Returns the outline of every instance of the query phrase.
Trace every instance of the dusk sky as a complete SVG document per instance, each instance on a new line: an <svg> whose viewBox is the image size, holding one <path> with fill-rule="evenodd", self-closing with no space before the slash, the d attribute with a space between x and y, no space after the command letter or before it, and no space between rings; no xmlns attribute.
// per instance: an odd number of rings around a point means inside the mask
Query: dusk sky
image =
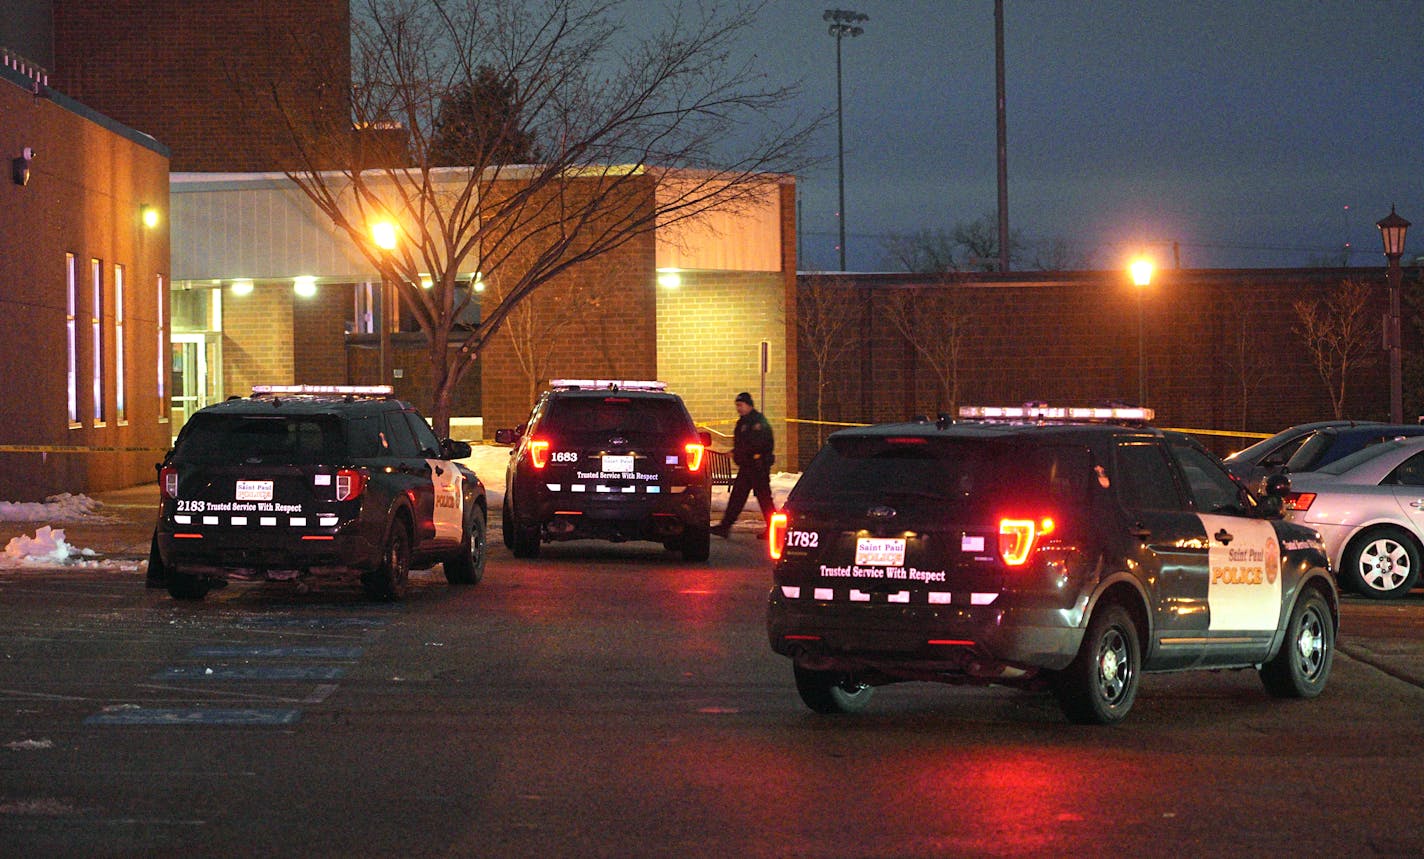
<svg viewBox="0 0 1424 859"><path fill-rule="evenodd" d="M1006 0L1006 57L1010 223L1030 245L1061 238L1099 267L1118 267L1144 242L1179 242L1183 267L1306 266L1339 259L1348 240L1351 266L1384 265L1376 223L1396 203L1399 214L1418 224L1409 236L1409 258L1424 248L1424 2L1108 2L1104 0ZM843 43L848 269L870 271L887 267L881 241L887 233L951 227L996 211L993 0L858 0L846 3L776 0L762 14L754 51L772 78L802 79L809 106L835 107L835 43L822 20L823 10L839 7L869 14L864 34ZM831 122L817 145L824 165L800 178L803 270L835 268L835 125ZM1171 264L1168 244L1149 244L1161 264Z"/></svg>

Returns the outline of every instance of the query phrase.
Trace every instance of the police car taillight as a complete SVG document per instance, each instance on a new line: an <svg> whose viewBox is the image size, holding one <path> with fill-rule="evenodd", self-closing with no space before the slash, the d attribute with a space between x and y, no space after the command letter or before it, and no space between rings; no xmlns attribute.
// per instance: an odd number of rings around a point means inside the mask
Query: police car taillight
<svg viewBox="0 0 1424 859"><path fill-rule="evenodd" d="M700 471L705 455L705 446L700 443L686 443L685 448L686 458L685 462L689 471L694 472Z"/></svg>
<svg viewBox="0 0 1424 859"><path fill-rule="evenodd" d="M548 440L532 440L529 444L529 454L532 464L535 469L544 469L548 463L550 443Z"/></svg>
<svg viewBox="0 0 1424 859"><path fill-rule="evenodd" d="M1316 493L1306 492L1292 492L1286 494L1283 499L1285 509L1293 511L1307 511L1311 506L1316 497Z"/></svg>
<svg viewBox="0 0 1424 859"><path fill-rule="evenodd" d="M771 515L767 532L769 554L772 560L780 560L783 554L786 536L789 526L789 515L784 512L776 512Z"/></svg>
<svg viewBox="0 0 1424 859"><path fill-rule="evenodd" d="M337 472L335 482L336 501L347 501L356 499L363 493L367 480L367 476L365 472L355 469L342 469Z"/></svg>
<svg viewBox="0 0 1424 859"><path fill-rule="evenodd" d="M999 524L999 548L1001 556L1008 566L1021 566L1027 562L1038 538L1053 532L1055 525L1051 518L1033 519L1020 519L1002 518Z"/></svg>
<svg viewBox="0 0 1424 859"><path fill-rule="evenodd" d="M161 469L159 482L162 495L169 499L176 499L178 492L178 472L175 466L165 466Z"/></svg>

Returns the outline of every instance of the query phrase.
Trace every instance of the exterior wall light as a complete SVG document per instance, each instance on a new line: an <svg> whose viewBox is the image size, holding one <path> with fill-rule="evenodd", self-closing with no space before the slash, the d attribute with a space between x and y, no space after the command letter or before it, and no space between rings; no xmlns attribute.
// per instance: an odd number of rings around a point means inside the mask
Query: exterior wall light
<svg viewBox="0 0 1424 859"><path fill-rule="evenodd" d="M34 150L29 147L24 147L20 156L12 159L12 180L15 185L24 186L28 184L31 174L30 163L34 156Z"/></svg>
<svg viewBox="0 0 1424 859"><path fill-rule="evenodd" d="M472 286L474 292L481 293L485 291L485 284L482 273L477 271L472 278Z"/></svg>
<svg viewBox="0 0 1424 859"><path fill-rule="evenodd" d="M305 298L309 298L315 296L317 292L317 287L316 278L312 276L299 276L294 279L294 291L296 295Z"/></svg>
<svg viewBox="0 0 1424 859"><path fill-rule="evenodd" d="M232 282L230 289L231 294L235 296L245 296L251 294L254 288L253 282L249 279L240 279Z"/></svg>
<svg viewBox="0 0 1424 859"><path fill-rule="evenodd" d="M160 214L157 208L148 204L143 204L140 208L140 215L141 221L144 227L151 229L156 227L160 220Z"/></svg>
<svg viewBox="0 0 1424 859"><path fill-rule="evenodd" d="M682 282L680 274L677 269L657 269L657 282L659 286L670 289L679 288Z"/></svg>

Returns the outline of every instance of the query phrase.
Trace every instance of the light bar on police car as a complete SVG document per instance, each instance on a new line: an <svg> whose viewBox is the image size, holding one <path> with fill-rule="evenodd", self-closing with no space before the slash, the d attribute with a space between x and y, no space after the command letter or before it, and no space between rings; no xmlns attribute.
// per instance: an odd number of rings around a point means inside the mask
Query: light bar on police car
<svg viewBox="0 0 1424 859"><path fill-rule="evenodd" d="M254 385L252 389L254 395L266 394L313 395L347 395L388 396L394 394L394 387L387 385Z"/></svg>
<svg viewBox="0 0 1424 859"><path fill-rule="evenodd" d="M550 388L572 390L629 390L662 391L666 389L666 383L659 381L635 380L567 379L555 379L550 381Z"/></svg>
<svg viewBox="0 0 1424 859"><path fill-rule="evenodd" d="M963 419L994 420L1090 421L1152 421L1155 415L1154 409L1142 407L1056 407L1039 404L1020 406L964 406L959 409L959 417Z"/></svg>

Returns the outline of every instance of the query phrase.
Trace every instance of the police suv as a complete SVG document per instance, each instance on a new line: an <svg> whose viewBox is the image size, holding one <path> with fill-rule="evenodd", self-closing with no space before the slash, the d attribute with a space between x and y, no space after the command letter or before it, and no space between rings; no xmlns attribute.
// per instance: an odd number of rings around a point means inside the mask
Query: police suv
<svg viewBox="0 0 1424 859"><path fill-rule="evenodd" d="M1108 724L1122 720L1133 705L1142 671L1256 667L1269 694L1310 698L1322 692L1332 667L1339 598L1318 533L1282 520L1280 497L1256 498L1188 435L1145 427L1152 413L1144 409L1071 409L1042 407L962 409L966 421L914 422L838 431L816 456L773 521L768 540L776 581L769 597L768 626L771 648L793 660L796 686L804 703L818 713L851 712L864 708L875 686L907 680L1049 686L1073 722Z"/></svg>
<svg viewBox="0 0 1424 859"><path fill-rule="evenodd" d="M496 431L496 442L514 445L509 459L502 519L504 542L517 557L537 557L542 542L585 538L657 541L691 561L705 561L709 554L711 478L707 458L710 434L698 432L680 397L666 391L666 383L648 381L558 379L539 399L525 425Z"/></svg>
<svg viewBox="0 0 1424 859"><path fill-rule="evenodd" d="M471 456L468 443L437 439L423 418L407 403L394 399L388 386L260 386L249 399L234 399L199 410L184 426L160 470L161 505L150 568L157 564L170 595L177 599L199 599L234 575L287 579L319 574L357 575L369 596L382 599L400 598L406 588L409 568L441 562L451 584L475 584L482 578L485 561L486 490L474 472L454 460Z"/></svg>

